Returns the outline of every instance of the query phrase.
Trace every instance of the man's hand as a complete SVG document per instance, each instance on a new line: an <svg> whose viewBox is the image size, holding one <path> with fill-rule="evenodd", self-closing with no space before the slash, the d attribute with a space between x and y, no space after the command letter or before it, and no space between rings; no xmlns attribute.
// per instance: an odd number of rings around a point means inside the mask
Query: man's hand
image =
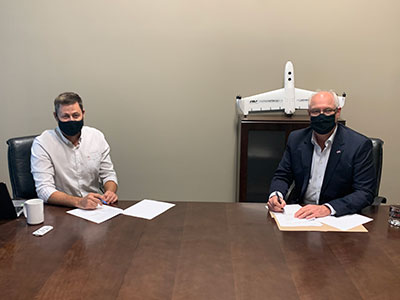
<svg viewBox="0 0 400 300"><path fill-rule="evenodd" d="M110 191L106 191L103 196L104 199L107 203L108 204L114 203L118 201L118 197L117 194L109 190Z"/></svg>
<svg viewBox="0 0 400 300"><path fill-rule="evenodd" d="M297 218L302 219L304 218L309 219L322 217L329 216L331 213L330 209L327 206L323 205L312 205L310 204L303 207L296 212L294 216Z"/></svg>
<svg viewBox="0 0 400 300"><path fill-rule="evenodd" d="M76 206L79 208L86 209L96 209L98 205L102 205L101 199L105 199L104 198L102 195L95 193L89 193L84 197L79 199Z"/></svg>
<svg viewBox="0 0 400 300"><path fill-rule="evenodd" d="M268 199L267 205L270 211L277 212L283 212L284 208L286 204L286 202L281 198L280 197L278 202L278 197L275 195Z"/></svg>

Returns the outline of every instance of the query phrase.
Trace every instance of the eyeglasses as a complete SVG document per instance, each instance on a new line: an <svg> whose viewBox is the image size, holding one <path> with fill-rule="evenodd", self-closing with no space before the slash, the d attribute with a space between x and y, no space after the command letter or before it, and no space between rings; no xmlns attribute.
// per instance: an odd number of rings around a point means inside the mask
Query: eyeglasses
<svg viewBox="0 0 400 300"><path fill-rule="evenodd" d="M333 109L331 108L327 108L322 110L318 109L313 109L309 110L309 114L314 117L317 116L318 116L322 113L326 116L330 116L336 113L338 110L337 108Z"/></svg>

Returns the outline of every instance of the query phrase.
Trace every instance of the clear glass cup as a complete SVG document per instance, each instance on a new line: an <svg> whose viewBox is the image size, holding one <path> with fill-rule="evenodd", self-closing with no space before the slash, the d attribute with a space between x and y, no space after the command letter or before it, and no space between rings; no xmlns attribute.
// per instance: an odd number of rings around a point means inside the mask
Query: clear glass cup
<svg viewBox="0 0 400 300"><path fill-rule="evenodd" d="M400 206L396 205L391 205L389 211L389 217L388 222L393 226L400 227Z"/></svg>

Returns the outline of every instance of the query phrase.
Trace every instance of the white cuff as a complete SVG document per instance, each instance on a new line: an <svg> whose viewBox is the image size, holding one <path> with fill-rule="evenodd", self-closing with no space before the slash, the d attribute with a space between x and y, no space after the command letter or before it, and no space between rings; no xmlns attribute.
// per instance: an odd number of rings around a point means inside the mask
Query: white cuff
<svg viewBox="0 0 400 300"><path fill-rule="evenodd" d="M46 203L48 202L48 198L55 192L58 190L52 187L44 187L46 188L42 188L38 190L37 189L37 194L40 199L44 200L45 204Z"/></svg>
<svg viewBox="0 0 400 300"><path fill-rule="evenodd" d="M337 213L336 212L335 210L330 204L326 203L324 204L322 204L328 207L330 209L331 213L330 215L333 216Z"/></svg>
<svg viewBox="0 0 400 300"><path fill-rule="evenodd" d="M275 191L270 194L268 199L272 198L271 197L276 195L277 193L278 195L282 200L283 198L283 197L282 193L278 191Z"/></svg>

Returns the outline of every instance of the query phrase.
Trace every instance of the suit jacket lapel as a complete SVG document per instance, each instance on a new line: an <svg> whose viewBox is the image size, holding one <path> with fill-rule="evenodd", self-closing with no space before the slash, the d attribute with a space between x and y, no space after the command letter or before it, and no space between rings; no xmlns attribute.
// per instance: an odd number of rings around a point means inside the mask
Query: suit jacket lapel
<svg viewBox="0 0 400 300"><path fill-rule="evenodd" d="M301 153L302 164L304 172L304 179L302 185L300 196L301 200L307 188L311 170L312 158L314 148L311 142L311 138L312 130L310 130L310 134L308 134L303 143L299 146L298 151L302 152Z"/></svg>
<svg viewBox="0 0 400 300"><path fill-rule="evenodd" d="M331 150L329 157L328 163L325 171L323 183L321 188L321 192L320 195L322 195L329 184L329 182L331 179L341 158L342 154L344 150L344 144L342 128L341 127L339 123L338 127Z"/></svg>

